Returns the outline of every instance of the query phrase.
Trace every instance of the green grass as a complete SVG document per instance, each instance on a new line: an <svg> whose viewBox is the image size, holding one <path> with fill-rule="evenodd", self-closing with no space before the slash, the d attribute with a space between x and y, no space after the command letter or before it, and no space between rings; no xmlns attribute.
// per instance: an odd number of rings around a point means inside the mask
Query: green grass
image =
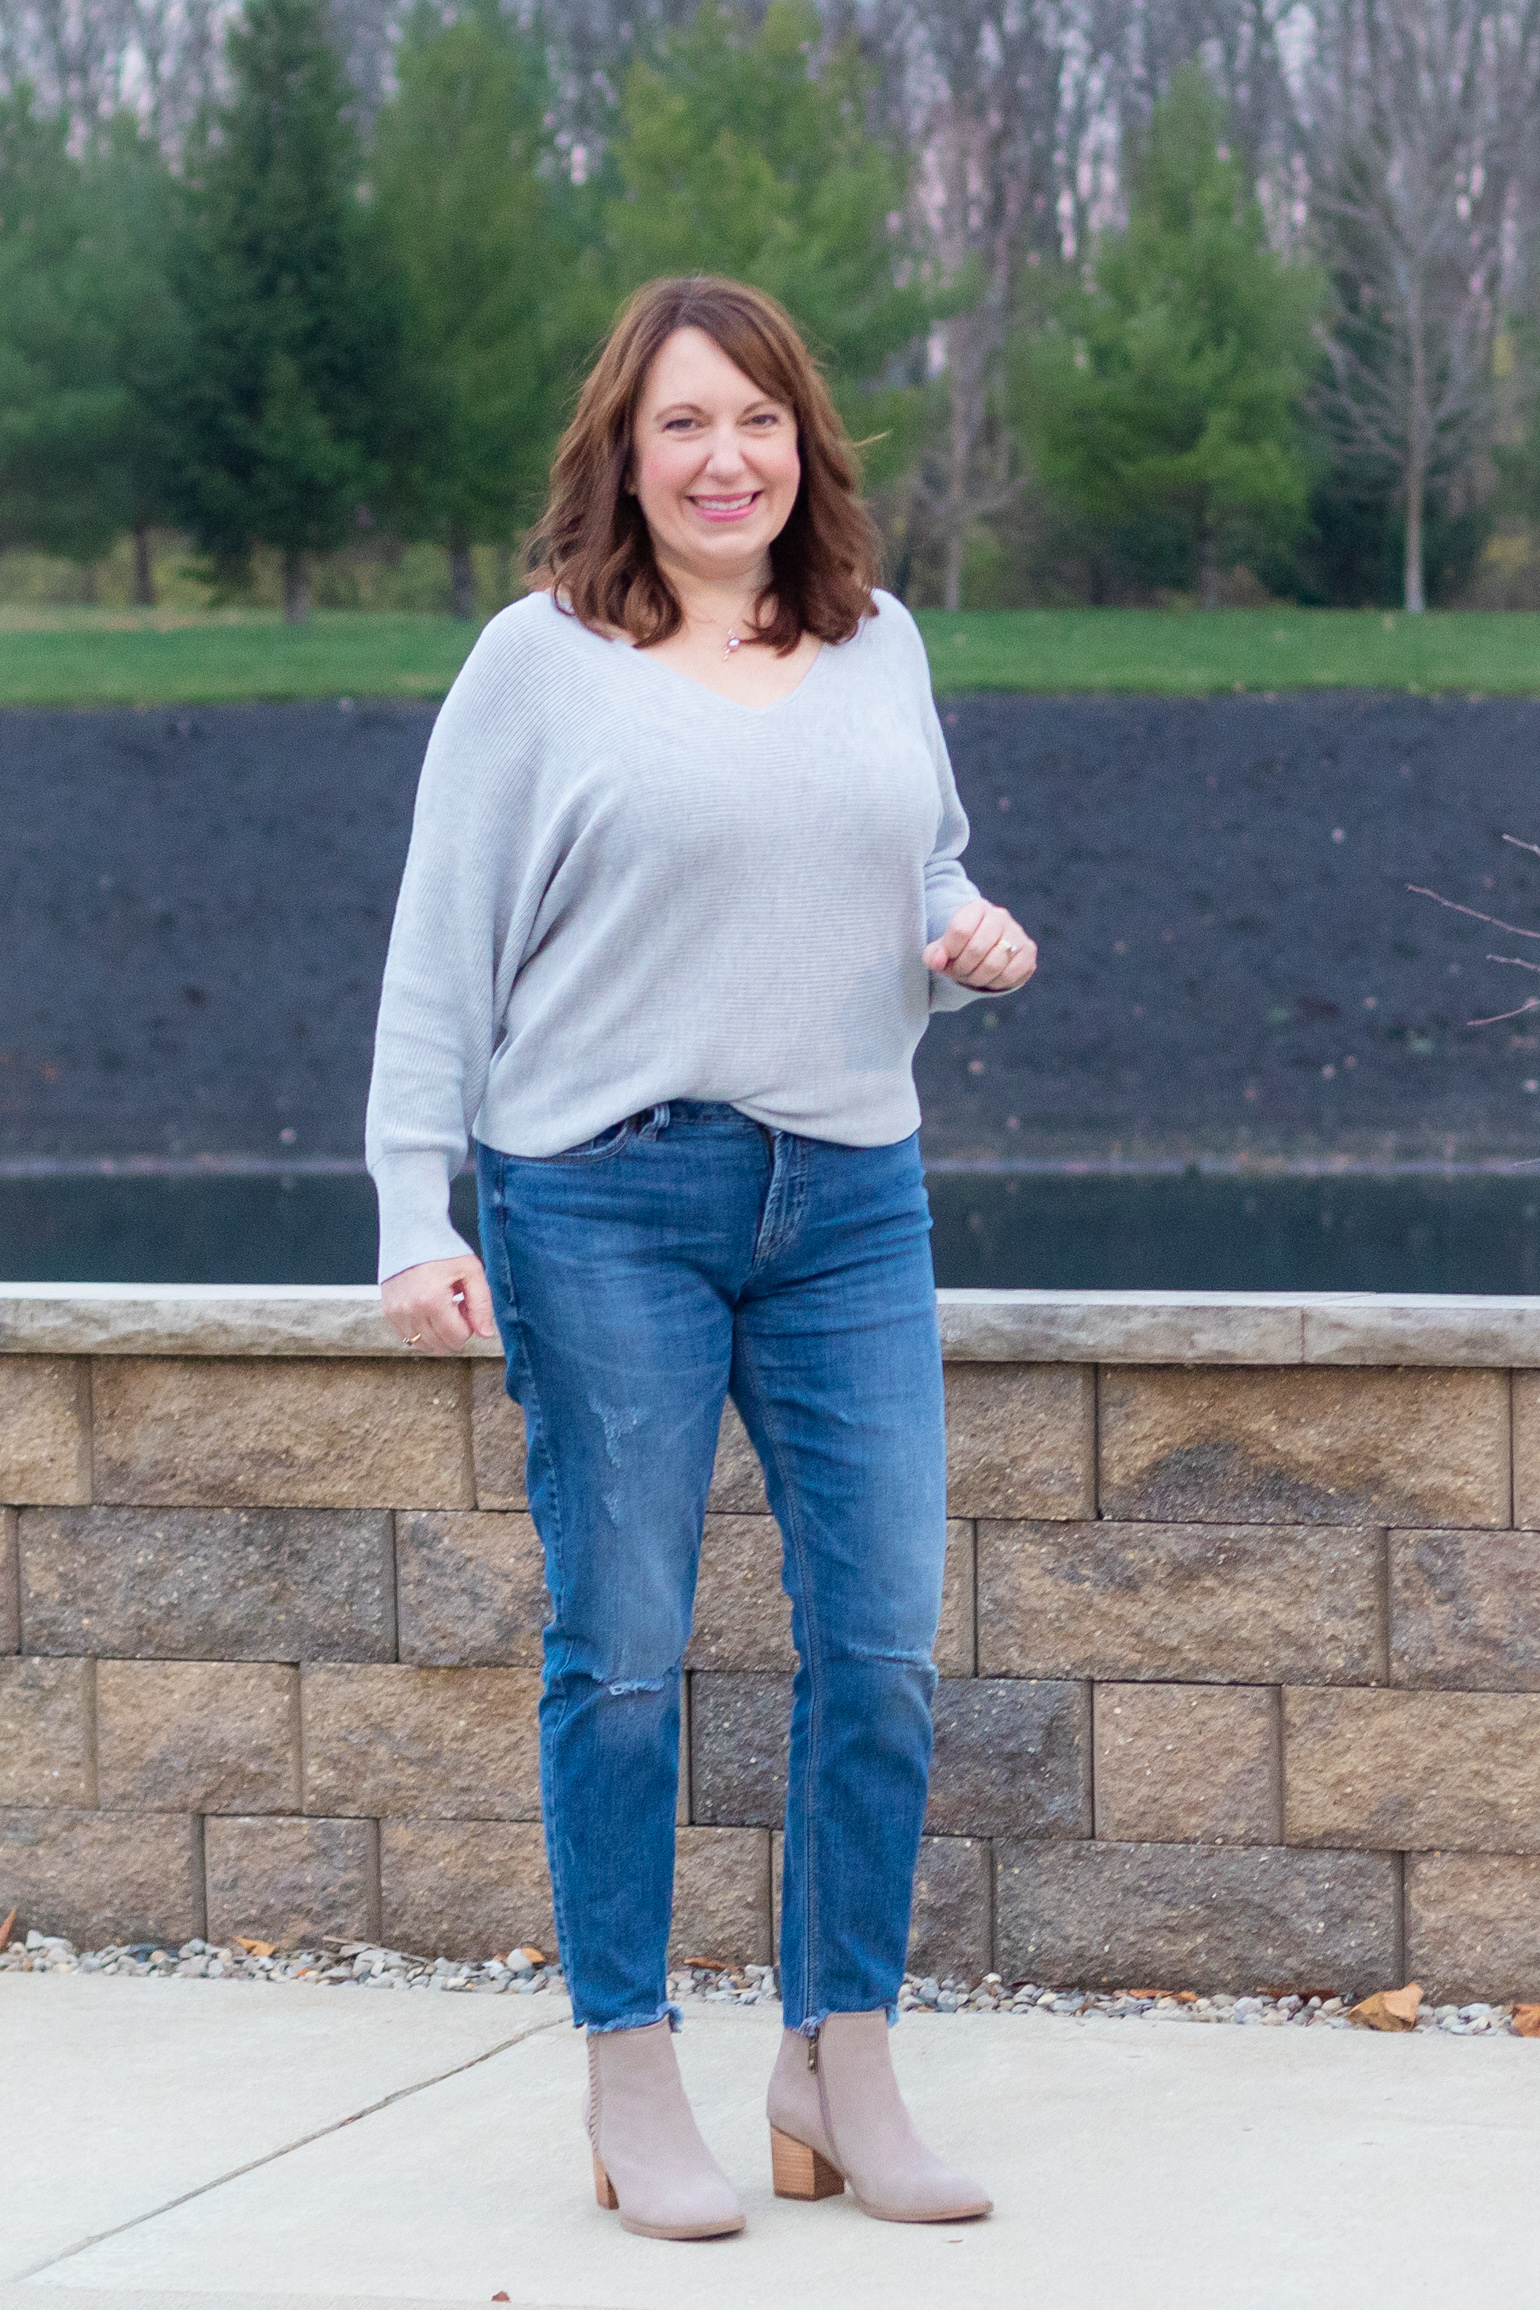
<svg viewBox="0 0 1540 2310"><path fill-rule="evenodd" d="M276 613L148 613L0 610L0 705L190 704L339 697L437 699L447 691L475 637L476 628L448 617L392 613L318 612L304 627L288 627Z"/></svg>
<svg viewBox="0 0 1540 2310"><path fill-rule="evenodd" d="M1540 613L1437 612L1414 618L1396 613L1279 609L1182 613L1128 610L974 612L960 617L933 610L919 613L938 695L982 690L1057 693L1090 691L1201 695L1235 691L1273 692L1320 687L1520 694L1540 693Z"/></svg>
<svg viewBox="0 0 1540 2310"><path fill-rule="evenodd" d="M1327 687L1490 694L1540 694L1540 613L1433 613L1418 619L1390 613L1277 610L1190 612L1100 610L920 613L938 694L980 691L1200 694ZM272 612L156 613L0 608L0 705L191 704L345 696L432 699L445 693L474 637L473 628L443 616L321 611L304 628L289 628Z"/></svg>

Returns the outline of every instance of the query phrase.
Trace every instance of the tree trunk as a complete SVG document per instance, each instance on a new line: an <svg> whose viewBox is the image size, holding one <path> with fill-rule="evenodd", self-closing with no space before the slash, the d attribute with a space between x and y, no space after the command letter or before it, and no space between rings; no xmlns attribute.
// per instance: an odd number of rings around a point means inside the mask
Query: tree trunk
<svg viewBox="0 0 1540 2310"><path fill-rule="evenodd" d="M513 549L511 541L501 539L495 548L494 565L494 583L498 608L506 606L514 599L513 568Z"/></svg>
<svg viewBox="0 0 1540 2310"><path fill-rule="evenodd" d="M137 525L133 532L134 564L134 599L137 606L156 607L156 595L148 532L145 526Z"/></svg>
<svg viewBox="0 0 1540 2310"><path fill-rule="evenodd" d="M1424 559L1424 516L1430 428L1427 406L1426 349L1420 302L1414 302L1411 318L1411 391L1408 428L1406 475L1406 515L1404 569L1404 609L1409 615L1425 612Z"/></svg>
<svg viewBox="0 0 1540 2310"><path fill-rule="evenodd" d="M283 579L284 613L286 622L297 625L308 622L311 610L307 557L302 552L286 550L283 557Z"/></svg>
<svg viewBox="0 0 1540 2310"><path fill-rule="evenodd" d="M452 615L458 619L472 620L476 612L476 581L469 537L461 531L451 532L449 550L451 605Z"/></svg>
<svg viewBox="0 0 1540 2310"><path fill-rule="evenodd" d="M1214 536L1211 528L1205 525L1201 545L1201 600L1204 611L1215 611L1218 607L1218 575Z"/></svg>
<svg viewBox="0 0 1540 2310"><path fill-rule="evenodd" d="M959 611L961 607L961 591L964 542L959 526L949 526L945 550L943 606L949 611Z"/></svg>
<svg viewBox="0 0 1540 2310"><path fill-rule="evenodd" d="M1424 567L1424 478L1420 459L1413 458L1407 476L1404 572L1404 609L1411 615L1425 612Z"/></svg>

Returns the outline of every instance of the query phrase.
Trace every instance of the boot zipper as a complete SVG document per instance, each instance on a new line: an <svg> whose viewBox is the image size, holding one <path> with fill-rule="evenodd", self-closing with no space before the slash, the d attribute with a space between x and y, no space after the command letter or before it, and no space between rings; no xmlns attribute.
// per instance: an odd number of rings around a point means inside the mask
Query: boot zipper
<svg viewBox="0 0 1540 2310"><path fill-rule="evenodd" d="M807 2065L810 2072L816 2073L818 2069L818 2052L819 2036L817 2030L808 2038L808 2054Z"/></svg>

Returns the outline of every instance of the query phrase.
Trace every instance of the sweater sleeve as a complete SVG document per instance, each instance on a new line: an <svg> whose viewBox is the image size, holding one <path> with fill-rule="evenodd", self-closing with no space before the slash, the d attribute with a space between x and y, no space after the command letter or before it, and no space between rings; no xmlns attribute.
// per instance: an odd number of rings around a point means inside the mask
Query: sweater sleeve
<svg viewBox="0 0 1540 2310"><path fill-rule="evenodd" d="M482 633L434 724L419 783L411 837L385 968L366 1121L365 1152L380 1206L380 1281L423 1261L461 1257L468 1248L449 1220L449 1184L462 1162L486 1088L496 1024L521 956L520 869L529 856L535 738L525 651L500 617Z"/></svg>
<svg viewBox="0 0 1540 2310"><path fill-rule="evenodd" d="M908 611L893 603L906 630L906 651L915 683L916 705L935 770L939 806L936 838L925 868L926 941L940 937L961 905L982 895L960 864L969 839L969 822L957 792L954 774L931 687L928 659L920 633ZM930 975L930 1012L952 1012L987 996L994 1000L994 991L964 986L934 971Z"/></svg>

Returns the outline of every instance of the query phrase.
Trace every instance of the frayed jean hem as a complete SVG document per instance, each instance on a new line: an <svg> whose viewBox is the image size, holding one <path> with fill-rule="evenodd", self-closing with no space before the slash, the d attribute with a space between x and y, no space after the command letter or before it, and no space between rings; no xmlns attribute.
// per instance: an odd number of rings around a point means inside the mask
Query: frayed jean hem
<svg viewBox="0 0 1540 2310"><path fill-rule="evenodd" d="M825 2009L820 2013L810 2016L801 2023L796 2033L803 2038L812 2039L818 2035L827 2021L833 2017L834 2009ZM900 2009L894 2001L881 2006L890 2028L896 2025ZM861 2011L876 2011L880 2008L866 2008Z"/></svg>
<svg viewBox="0 0 1540 2310"><path fill-rule="evenodd" d="M586 2027L589 2035L609 2034L650 2027L663 2020L668 2021L671 2032L678 2032L682 2026L681 2008L673 2002L665 2001L649 2014L629 2016L603 2023L590 2022L585 2025L580 2016L573 2014L574 2027Z"/></svg>

